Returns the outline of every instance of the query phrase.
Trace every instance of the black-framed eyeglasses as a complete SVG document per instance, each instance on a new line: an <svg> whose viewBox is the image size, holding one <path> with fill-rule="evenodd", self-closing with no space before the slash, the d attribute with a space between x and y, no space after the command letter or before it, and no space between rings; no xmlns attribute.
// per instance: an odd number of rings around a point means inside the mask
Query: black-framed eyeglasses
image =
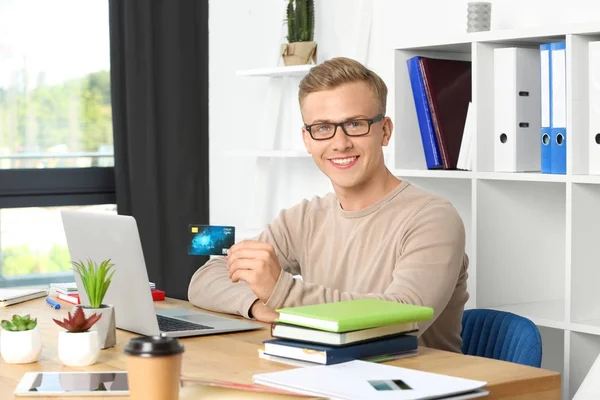
<svg viewBox="0 0 600 400"><path fill-rule="evenodd" d="M379 114L371 119L354 119L336 123L319 123L308 125L305 124L305 128L314 140L326 140L334 137L337 127L341 127L345 134L352 137L367 135L370 131L371 125L382 120L384 116L383 114Z"/></svg>

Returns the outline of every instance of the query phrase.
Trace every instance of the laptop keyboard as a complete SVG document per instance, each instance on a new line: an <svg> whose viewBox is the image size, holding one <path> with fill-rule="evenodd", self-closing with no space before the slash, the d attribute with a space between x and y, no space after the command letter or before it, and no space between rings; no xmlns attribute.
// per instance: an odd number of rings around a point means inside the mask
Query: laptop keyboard
<svg viewBox="0 0 600 400"><path fill-rule="evenodd" d="M157 314L157 318L159 326L160 331L164 332L185 331L195 330L214 329L213 327L176 319L163 316Z"/></svg>

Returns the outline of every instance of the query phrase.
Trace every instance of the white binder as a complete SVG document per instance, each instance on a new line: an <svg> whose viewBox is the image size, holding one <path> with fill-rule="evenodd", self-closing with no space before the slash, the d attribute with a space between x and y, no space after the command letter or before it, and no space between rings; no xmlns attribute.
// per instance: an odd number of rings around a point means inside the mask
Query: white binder
<svg viewBox="0 0 600 400"><path fill-rule="evenodd" d="M541 127L541 73L540 50L528 48L499 48L494 50L494 170L500 172L525 172L541 170L541 160L539 140Z"/></svg>
<svg viewBox="0 0 600 400"><path fill-rule="evenodd" d="M600 175L600 42L590 42L589 45L589 138L588 142L589 148L589 174L596 175Z"/></svg>

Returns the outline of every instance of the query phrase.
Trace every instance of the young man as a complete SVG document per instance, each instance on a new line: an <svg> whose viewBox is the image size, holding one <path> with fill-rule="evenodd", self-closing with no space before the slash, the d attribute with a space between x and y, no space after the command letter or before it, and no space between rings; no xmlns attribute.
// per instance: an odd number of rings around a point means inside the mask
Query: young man
<svg viewBox="0 0 600 400"><path fill-rule="evenodd" d="M464 306L469 297L466 287L468 260L465 250L465 234L462 220L450 203L396 178L385 166L382 147L388 145L393 128L392 121L386 115L387 88L381 78L358 62L345 58L335 58L315 66L300 83L299 101L304 124L302 133L305 146L315 162L332 183L335 193L303 201L278 215L255 240L247 240L233 245L227 257L212 258L193 275L189 288L189 301L198 307L270 322L277 317L276 309L281 308L370 297L433 307L435 320L420 324L420 345L458 352L461 348L461 322Z"/></svg>

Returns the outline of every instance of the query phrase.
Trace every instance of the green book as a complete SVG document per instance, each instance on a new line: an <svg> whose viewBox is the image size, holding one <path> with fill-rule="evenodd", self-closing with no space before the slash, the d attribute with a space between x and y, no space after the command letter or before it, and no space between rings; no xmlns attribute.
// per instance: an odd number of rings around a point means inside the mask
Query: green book
<svg viewBox="0 0 600 400"><path fill-rule="evenodd" d="M394 324L423 321L433 319L433 308L371 298L353 300L278 309L279 315L278 322L307 327L315 329L339 333L390 325Z"/></svg>

